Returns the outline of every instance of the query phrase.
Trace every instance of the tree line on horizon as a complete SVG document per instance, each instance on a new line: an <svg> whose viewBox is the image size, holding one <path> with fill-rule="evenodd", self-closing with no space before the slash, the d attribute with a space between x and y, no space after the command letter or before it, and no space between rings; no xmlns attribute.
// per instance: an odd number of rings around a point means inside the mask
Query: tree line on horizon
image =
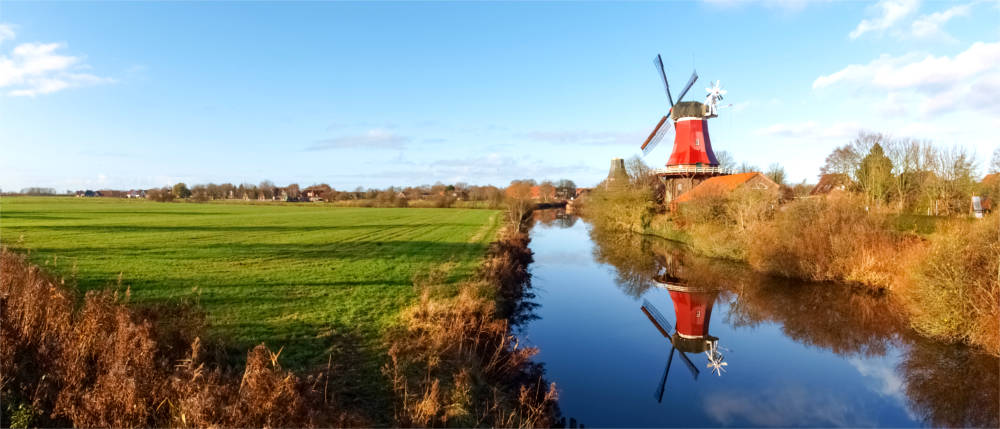
<svg viewBox="0 0 1000 429"><path fill-rule="evenodd" d="M295 183L283 187L266 180L257 185L249 184L234 185L230 183L218 184L212 183L189 186L181 181L171 187L156 188L146 191L146 198L155 201L172 201L179 199L201 202L216 200L258 200L296 202L313 201L344 202L368 202L374 205L404 207L413 201L432 201L436 207L449 207L456 201L469 201L482 202L491 207L501 207L506 197L531 199L533 187L539 199L546 201L550 199L565 199L575 196L576 185L572 180L564 179L555 182L549 181L537 182L533 179L513 180L507 188L501 188L491 185L471 185L461 182L450 184L438 182L432 185L410 186L406 187L392 186L383 189L358 187L353 190L338 190L325 183L313 185L304 188Z"/></svg>

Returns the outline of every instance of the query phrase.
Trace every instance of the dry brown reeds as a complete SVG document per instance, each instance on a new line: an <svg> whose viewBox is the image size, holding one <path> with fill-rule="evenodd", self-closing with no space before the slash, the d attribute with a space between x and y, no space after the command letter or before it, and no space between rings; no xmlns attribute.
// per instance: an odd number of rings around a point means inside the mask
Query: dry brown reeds
<svg viewBox="0 0 1000 429"><path fill-rule="evenodd" d="M491 247L477 280L461 285L457 295L449 297L433 296L425 287L417 304L404 311L404 323L390 335L389 363L384 368L396 394L395 415L397 425L422 427L451 425L464 426L536 427L551 426L557 414L555 386L544 383L539 367L530 361L536 349L521 347L511 332L507 316L499 315L497 308L513 308L507 304L522 297L528 274L526 268L531 259L527 234L510 229Z"/></svg>
<svg viewBox="0 0 1000 429"><path fill-rule="evenodd" d="M909 268L912 275L901 284L898 291L911 316L911 323L921 334L950 341L959 341L980 345L993 355L1000 355L1000 216L994 215L985 220L979 221L954 220L929 237L928 249L920 257L913 260Z"/></svg>
<svg viewBox="0 0 1000 429"><path fill-rule="evenodd" d="M877 288L889 288L903 274L899 258L902 252L915 243L916 239L905 237L890 230L883 216L866 211L865 204L845 195L821 199L798 200L786 205L776 213L774 219L756 230L748 250L748 262L756 269L789 277L820 281L842 281L858 283Z"/></svg>
<svg viewBox="0 0 1000 429"><path fill-rule="evenodd" d="M0 335L0 393L5 404L17 403L19 425L94 427L148 427L157 426L202 427L216 426L237 427L345 425L359 420L339 411L317 388L324 375L302 379L280 367L276 355L262 345L251 350L243 372L203 360L198 328L204 324L197 315L172 318L172 323L155 324L127 306L128 291L90 291L79 304L64 282L47 275L23 256L0 248ZM190 344L189 353L183 354L176 346L180 341Z"/></svg>

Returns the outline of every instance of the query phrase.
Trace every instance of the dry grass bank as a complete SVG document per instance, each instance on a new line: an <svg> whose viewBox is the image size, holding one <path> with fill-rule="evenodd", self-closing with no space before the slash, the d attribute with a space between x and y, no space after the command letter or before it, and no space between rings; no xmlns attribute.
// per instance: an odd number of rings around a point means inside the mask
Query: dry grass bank
<svg viewBox="0 0 1000 429"><path fill-rule="evenodd" d="M2 249L0 253L0 311L4 315L0 328L0 364L5 426L144 427L203 427L216 426L235 427L343 425L364 422L327 400L323 390L326 373L303 378L281 368L277 355L261 344L248 353L246 368L231 368L205 358L205 348L197 336L203 323L199 314L180 307L136 311L127 306L128 292L88 292L79 305L64 281L46 275L40 268L29 264L24 256ZM170 313L170 323L158 323L142 314Z"/></svg>
<svg viewBox="0 0 1000 429"><path fill-rule="evenodd" d="M493 244L476 280L463 284L455 296L442 295L437 289L433 277L415 283L422 290L419 302L404 312L404 323L390 337L390 362L383 371L391 380L396 396L395 418L398 425L423 427L438 426L549 427L558 415L555 386L544 381L540 367L531 362L535 349L521 347L510 330L509 320L516 317L512 312L523 295L528 279L527 266L531 261L527 234L510 228Z"/></svg>

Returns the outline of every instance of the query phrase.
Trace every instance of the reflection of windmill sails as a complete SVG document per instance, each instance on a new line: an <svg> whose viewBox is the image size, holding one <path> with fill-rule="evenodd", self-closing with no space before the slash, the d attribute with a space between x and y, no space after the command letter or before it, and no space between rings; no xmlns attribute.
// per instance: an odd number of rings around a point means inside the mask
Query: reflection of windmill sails
<svg viewBox="0 0 1000 429"><path fill-rule="evenodd" d="M668 275L671 271L668 266L665 273L659 274L654 282L667 288L673 301L676 319L676 331L659 310L648 300L644 300L641 309L655 327L671 343L671 350L658 388L655 394L658 401L662 401L666 382L675 351L679 351L682 359L696 380L700 372L686 353L705 353L708 358L708 368L720 375L728 364L723 361L724 357L718 350L718 338L709 335L708 330L712 307L719 292L715 290L689 287L676 281L675 277ZM660 282L665 279L669 282Z"/></svg>

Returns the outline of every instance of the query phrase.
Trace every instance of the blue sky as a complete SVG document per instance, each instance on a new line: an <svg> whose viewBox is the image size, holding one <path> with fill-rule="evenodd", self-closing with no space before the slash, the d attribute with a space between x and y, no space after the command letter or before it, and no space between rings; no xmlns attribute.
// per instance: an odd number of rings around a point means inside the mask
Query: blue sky
<svg viewBox="0 0 1000 429"><path fill-rule="evenodd" d="M504 185L514 178L571 179L586 187L605 177L611 157L631 157L668 106L651 60L661 52L673 87L681 87L694 66L701 77L687 98L702 100L710 80L721 80L731 107L710 122L713 146L757 166L781 162L795 181L814 181L825 155L863 129L932 140L941 145L961 144L975 151L984 168L1000 136L1000 4L996 1L936 2L897 0L875 2L725 1L699 2L436 2L428 3L98 2L0 2L0 188L15 190L32 185L67 189L152 187L176 183L233 182L328 183L337 188L461 182ZM665 163L671 147L669 140L644 159L655 167Z"/></svg>

